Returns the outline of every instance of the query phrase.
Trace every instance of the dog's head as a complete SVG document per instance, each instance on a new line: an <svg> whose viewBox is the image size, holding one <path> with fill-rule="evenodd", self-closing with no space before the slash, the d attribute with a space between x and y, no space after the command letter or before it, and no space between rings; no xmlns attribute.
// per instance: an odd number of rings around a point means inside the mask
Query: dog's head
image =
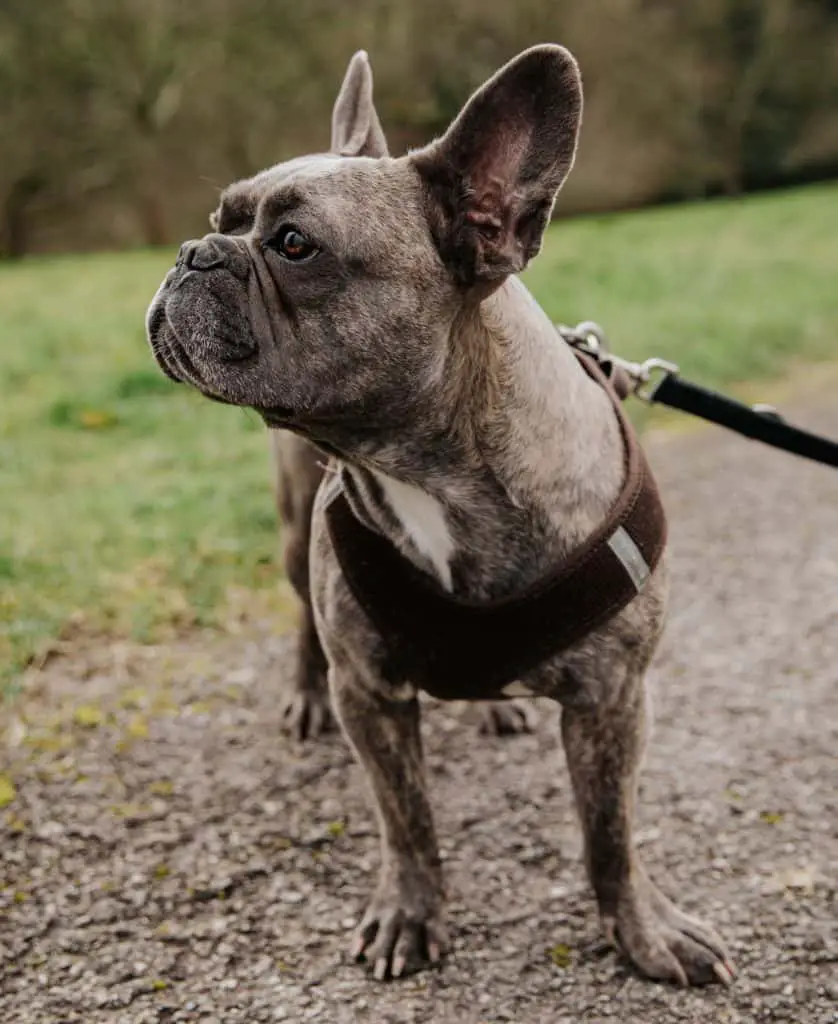
<svg viewBox="0 0 838 1024"><path fill-rule="evenodd" d="M548 44L525 51L500 70L472 96L446 133L427 147L397 159L390 157L372 99L372 77L366 53L357 53L351 62L333 112L331 152L293 159L228 187L211 219L212 233L186 243L147 311L147 331L152 350L164 371L214 399L256 409L269 425L291 427L319 441L396 430L419 411L445 376L453 325L536 255L558 191L574 160L581 107L581 84L576 62L564 48Z"/></svg>

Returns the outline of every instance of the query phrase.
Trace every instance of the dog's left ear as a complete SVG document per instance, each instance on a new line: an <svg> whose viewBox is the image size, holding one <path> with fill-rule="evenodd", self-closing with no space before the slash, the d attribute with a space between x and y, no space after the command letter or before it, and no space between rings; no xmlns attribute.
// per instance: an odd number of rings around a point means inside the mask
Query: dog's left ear
<svg viewBox="0 0 838 1024"><path fill-rule="evenodd" d="M582 87L578 65L569 51L558 45L540 45L525 51L498 71L470 99L443 137L410 157L429 189L429 223L441 255L458 281L465 285L500 283L504 277L522 270L538 251L558 192L573 165L582 110Z"/></svg>
<svg viewBox="0 0 838 1024"><path fill-rule="evenodd" d="M331 151L342 156L359 156L382 157L388 155L388 146L373 101L373 77L367 53L359 50L351 60L346 72L342 86L333 109Z"/></svg>

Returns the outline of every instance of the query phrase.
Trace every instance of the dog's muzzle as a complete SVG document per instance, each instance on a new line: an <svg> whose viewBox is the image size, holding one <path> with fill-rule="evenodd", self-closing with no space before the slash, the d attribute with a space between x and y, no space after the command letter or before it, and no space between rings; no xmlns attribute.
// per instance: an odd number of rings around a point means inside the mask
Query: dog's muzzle
<svg viewBox="0 0 838 1024"><path fill-rule="evenodd" d="M181 245L174 267L169 271L149 307L146 318L146 333L153 354L163 372L173 380L191 384L212 397L225 398L208 378L208 368L243 362L256 356L257 345L246 323L247 284L251 271L251 261L244 241L217 234L210 234L201 239L189 240Z"/></svg>

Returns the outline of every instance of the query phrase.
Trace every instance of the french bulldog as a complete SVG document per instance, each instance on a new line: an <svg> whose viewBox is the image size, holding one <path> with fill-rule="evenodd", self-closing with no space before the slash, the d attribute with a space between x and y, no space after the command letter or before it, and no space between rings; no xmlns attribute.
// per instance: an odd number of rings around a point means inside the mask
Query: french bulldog
<svg viewBox="0 0 838 1024"><path fill-rule="evenodd" d="M257 410L268 427L296 435L281 459L288 521L307 522L306 495L314 494L308 567L306 528L287 540L303 549L288 562L301 567L296 585L308 598L311 672L327 672L331 706L370 784L382 837L380 878L350 948L381 980L441 959L447 944L441 863L423 770L418 687L394 666L387 645L346 579L329 524L329 507L338 489L355 517L440 595L474 605L510 600L547 576L605 521L624 483L626 439L610 396L586 371L517 276L537 254L558 193L574 162L582 108L581 78L575 58L560 45L539 45L516 56L472 95L446 132L423 148L391 158L373 103L371 70L366 52L353 56L334 110L331 151L288 160L225 189L206 236L185 242L149 308L146 325L151 348L162 370L212 399ZM584 836L586 865L606 935L644 975L685 985L733 981L734 968L724 944L709 925L680 911L653 883L632 843L633 812L647 717L646 673L664 623L668 571L663 557L632 601L577 642L527 671L507 692L549 698L561 706L561 732ZM303 481L295 499L293 476Z"/></svg>

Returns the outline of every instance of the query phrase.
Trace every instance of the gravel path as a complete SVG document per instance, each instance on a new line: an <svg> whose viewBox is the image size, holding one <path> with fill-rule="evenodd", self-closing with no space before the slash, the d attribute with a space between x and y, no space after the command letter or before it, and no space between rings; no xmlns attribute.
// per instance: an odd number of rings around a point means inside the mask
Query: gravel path
<svg viewBox="0 0 838 1024"><path fill-rule="evenodd" d="M506 740L479 738L467 708L429 704L425 722L429 772L447 870L454 951L441 970L379 986L341 957L373 880L378 855L374 824L358 773L337 735L314 747L296 748L278 738L277 681L289 666L289 640L271 636L269 623L233 638L197 638L165 648L75 646L33 676L8 725L5 759L18 796L0 812L0 1020L5 1024L142 1024L161 1021L489 1024L504 1022L786 1022L821 1024L838 1021L838 933L836 895L838 848L838 474L710 429L648 442L672 519L673 599L668 634L655 666L656 722L643 777L638 838L654 876L688 908L706 915L729 941L742 973L731 990L681 991L639 979L600 943L595 909L580 868L580 839L552 706L539 707L535 734ZM838 407L823 395L804 397L793 411L798 419L838 435Z"/></svg>

